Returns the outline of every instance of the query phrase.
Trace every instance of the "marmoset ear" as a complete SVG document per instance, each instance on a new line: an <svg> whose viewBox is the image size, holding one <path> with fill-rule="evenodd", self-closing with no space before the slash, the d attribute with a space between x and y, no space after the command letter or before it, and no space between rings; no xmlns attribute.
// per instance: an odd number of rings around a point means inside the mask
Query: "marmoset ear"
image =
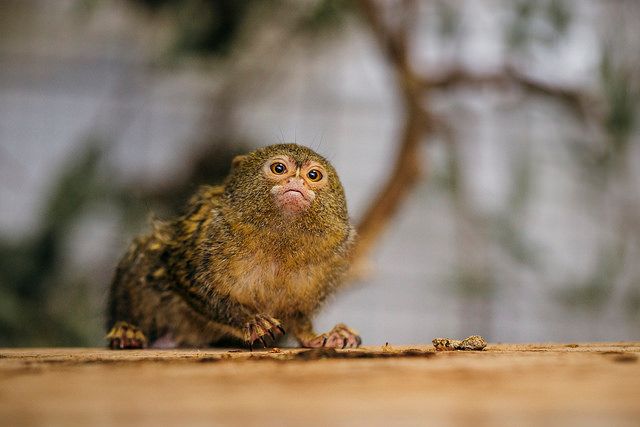
<svg viewBox="0 0 640 427"><path fill-rule="evenodd" d="M247 155L237 155L232 161L232 169L234 169L241 165L246 159L247 157Z"/></svg>

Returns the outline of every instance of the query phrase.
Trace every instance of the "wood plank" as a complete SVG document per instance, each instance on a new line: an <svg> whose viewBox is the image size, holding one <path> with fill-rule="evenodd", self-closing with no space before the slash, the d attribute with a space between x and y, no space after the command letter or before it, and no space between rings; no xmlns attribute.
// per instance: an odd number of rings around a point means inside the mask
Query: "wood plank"
<svg viewBox="0 0 640 427"><path fill-rule="evenodd" d="M277 351L231 352L227 349L114 351L103 349L0 349L0 424L10 426L30 425L62 426L125 425L148 426L274 425L283 426L317 425L358 426L446 425L525 425L636 426L640 424L640 343L614 343L490 345L482 352L435 352L431 345L394 347L385 351L378 347L339 351L334 354L315 354L327 358L306 360L299 349L284 349ZM401 351L416 349L403 358Z"/></svg>

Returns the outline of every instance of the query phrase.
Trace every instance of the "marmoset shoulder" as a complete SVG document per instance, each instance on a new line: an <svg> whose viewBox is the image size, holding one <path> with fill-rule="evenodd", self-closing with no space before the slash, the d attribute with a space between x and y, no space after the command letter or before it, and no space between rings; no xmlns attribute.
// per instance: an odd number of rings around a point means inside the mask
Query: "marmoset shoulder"
<svg viewBox="0 0 640 427"><path fill-rule="evenodd" d="M349 221L344 191L335 169L326 159L308 148L294 144L280 144L266 147L235 158L229 175L222 186L201 188L190 200L183 214L174 220L154 223L152 233L136 238L118 265L109 293L107 336L111 348L209 346L236 340L252 347L258 342L266 347L274 344L288 331L305 347L354 347L362 343L358 334L343 324L339 324L326 334L316 334L311 320L328 296L339 287L348 268L355 232Z"/></svg>

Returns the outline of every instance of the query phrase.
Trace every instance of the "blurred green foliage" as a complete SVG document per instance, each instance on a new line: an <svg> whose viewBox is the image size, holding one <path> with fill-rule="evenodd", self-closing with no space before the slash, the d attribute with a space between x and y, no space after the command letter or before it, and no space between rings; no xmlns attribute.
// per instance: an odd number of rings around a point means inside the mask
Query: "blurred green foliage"
<svg viewBox="0 0 640 427"><path fill-rule="evenodd" d="M456 8L448 1L440 1L436 3L436 7L438 18L438 32L442 38L451 38L458 34L460 30L460 17Z"/></svg>
<svg viewBox="0 0 640 427"><path fill-rule="evenodd" d="M574 307L587 308L591 310L601 310L610 298L614 285L621 275L625 257L624 251L624 247L615 247L607 250L603 250L599 256L599 260L592 270L583 278L577 280L573 283L568 283L562 291L558 292L558 297L561 302L570 307Z"/></svg>
<svg viewBox="0 0 640 427"><path fill-rule="evenodd" d="M639 99L637 88L634 87L630 71L616 65L613 60L610 53L610 49L605 49L604 53L601 60L600 73L602 85L608 105L607 116L605 122L606 131L611 135L613 144L611 150L624 154L632 132L635 128L636 124L637 110Z"/></svg>
<svg viewBox="0 0 640 427"><path fill-rule="evenodd" d="M328 29L338 29L344 22L344 18L353 8L353 0L319 0L307 2L300 2L292 0L128 0L152 13L169 15L176 34L173 52L199 56L227 56L232 54L234 43L243 36L243 31L252 32L246 26L246 22L251 12L258 11L261 15L260 19L265 20L273 19L275 14L284 12L294 18L296 30L312 34Z"/></svg>
<svg viewBox="0 0 640 427"><path fill-rule="evenodd" d="M514 18L508 26L506 34L507 45L511 47L513 51L527 52L532 45L539 43L550 45L554 43L565 34L570 25L572 16L570 8L565 0L518 0L513 3L514 7Z"/></svg>
<svg viewBox="0 0 640 427"><path fill-rule="evenodd" d="M225 55L229 53L233 42L239 33L242 23L250 8L264 0L130 0L131 2L139 4L152 12L163 12L173 17L172 21L177 29L176 50L197 54Z"/></svg>
<svg viewBox="0 0 640 427"><path fill-rule="evenodd" d="M62 269L63 244L70 227L86 204L92 199L100 198L104 191L98 178L97 169L100 153L95 144L89 142L86 153L67 166L58 180L51 188L49 199L43 210L39 229L25 239L16 243L0 240L0 282L4 284L0 289L0 345L44 345L55 342L60 345L72 345L84 342L81 330L82 322L74 316L85 309L88 299L78 298L73 310L67 310L61 315L53 313L51 303L58 288L63 285L64 275ZM78 284L73 289L83 292L83 285ZM67 302L75 300L71 297Z"/></svg>

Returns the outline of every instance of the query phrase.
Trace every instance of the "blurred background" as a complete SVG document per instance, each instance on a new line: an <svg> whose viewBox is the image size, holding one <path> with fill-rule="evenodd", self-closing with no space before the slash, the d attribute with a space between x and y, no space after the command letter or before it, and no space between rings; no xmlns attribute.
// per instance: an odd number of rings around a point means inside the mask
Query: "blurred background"
<svg viewBox="0 0 640 427"><path fill-rule="evenodd" d="M640 3L633 0L484 0L480 1L412 0L1 0L0 13L0 346L103 345L106 292L114 267L133 236L148 230L150 216L171 217L201 183L217 183L226 175L231 157L257 147L285 141L309 145L335 163L345 187L351 214L362 236L354 280L321 311L316 323L320 331L342 321L361 331L365 344L425 343L437 336L463 337L479 333L492 342L620 340L640 340L640 153L637 109L640 96Z"/></svg>

